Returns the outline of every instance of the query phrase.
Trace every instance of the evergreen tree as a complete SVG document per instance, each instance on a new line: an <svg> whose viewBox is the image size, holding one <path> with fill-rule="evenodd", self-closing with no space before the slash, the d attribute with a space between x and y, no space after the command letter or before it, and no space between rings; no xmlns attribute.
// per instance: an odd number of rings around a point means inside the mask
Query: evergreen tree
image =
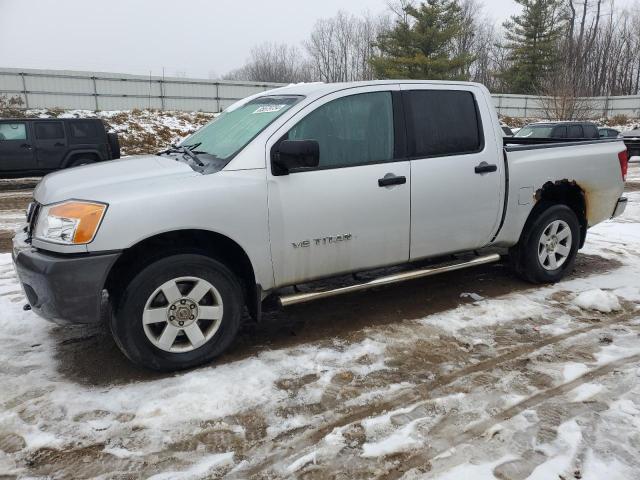
<svg viewBox="0 0 640 480"><path fill-rule="evenodd" d="M417 6L406 4L402 9L404 15L399 19L391 30L380 35L376 44L380 54L372 58L371 62L378 78L392 79L396 78L413 79L466 80L466 73L474 58L467 52L455 54L453 41L463 30L464 26L461 8L457 0L428 0Z"/></svg>
<svg viewBox="0 0 640 480"><path fill-rule="evenodd" d="M522 14L512 16L510 20L504 23L506 43L505 47L508 52L509 67L505 70L502 76L510 93L523 94L539 94L543 80L557 67L560 57L559 47L560 39L566 31L566 17L563 10L563 2L559 0L514 0L523 6Z"/></svg>

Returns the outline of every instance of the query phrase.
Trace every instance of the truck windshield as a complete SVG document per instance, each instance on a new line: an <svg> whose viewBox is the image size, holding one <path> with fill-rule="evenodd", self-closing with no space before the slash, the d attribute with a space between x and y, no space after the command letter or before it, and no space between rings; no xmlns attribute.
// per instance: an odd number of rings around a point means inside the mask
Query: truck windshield
<svg viewBox="0 0 640 480"><path fill-rule="evenodd" d="M521 129L514 137L521 137L544 138L550 138L553 130L553 126L546 126L540 125L536 126L532 125L528 125Z"/></svg>
<svg viewBox="0 0 640 480"><path fill-rule="evenodd" d="M222 160L229 160L241 150L263 130L304 97L298 96L263 96L252 100L236 109L224 112L213 121L205 126L183 141L180 145L192 149L198 153L205 153Z"/></svg>

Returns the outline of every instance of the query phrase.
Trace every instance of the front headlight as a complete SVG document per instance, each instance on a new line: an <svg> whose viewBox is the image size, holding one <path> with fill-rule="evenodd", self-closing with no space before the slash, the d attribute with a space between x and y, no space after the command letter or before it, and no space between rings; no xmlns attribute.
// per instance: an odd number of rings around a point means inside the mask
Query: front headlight
<svg viewBox="0 0 640 480"><path fill-rule="evenodd" d="M66 201L61 203L41 207L39 212L34 235L36 239L61 244L85 244L93 241L108 205L96 202L74 201Z"/></svg>

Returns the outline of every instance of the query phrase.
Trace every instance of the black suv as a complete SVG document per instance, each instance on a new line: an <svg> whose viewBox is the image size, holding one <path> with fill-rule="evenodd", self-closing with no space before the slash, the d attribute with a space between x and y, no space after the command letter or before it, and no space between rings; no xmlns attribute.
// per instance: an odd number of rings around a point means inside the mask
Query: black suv
<svg viewBox="0 0 640 480"><path fill-rule="evenodd" d="M535 138L558 139L583 140L599 139L600 135L596 124L589 122L542 122L527 125L515 134L515 138Z"/></svg>
<svg viewBox="0 0 640 480"><path fill-rule="evenodd" d="M624 141L627 146L630 157L640 157L640 128L624 133Z"/></svg>
<svg viewBox="0 0 640 480"><path fill-rule="evenodd" d="M120 158L120 149L117 133L108 133L104 122L99 119L0 119L0 176L39 175L61 169L107 160Z"/></svg>

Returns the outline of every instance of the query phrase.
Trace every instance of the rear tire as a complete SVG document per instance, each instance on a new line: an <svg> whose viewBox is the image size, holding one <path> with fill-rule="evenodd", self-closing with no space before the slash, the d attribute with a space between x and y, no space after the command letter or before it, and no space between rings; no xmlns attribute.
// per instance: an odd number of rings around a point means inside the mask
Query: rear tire
<svg viewBox="0 0 640 480"><path fill-rule="evenodd" d="M191 368L210 361L224 352L231 344L239 330L243 308L243 296L241 286L234 274L222 264L206 256L194 254L177 254L159 260L142 269L130 282L116 300L115 310L110 320L111 331L118 346L131 361L144 367L160 371L173 371Z"/></svg>
<svg viewBox="0 0 640 480"><path fill-rule="evenodd" d="M576 255L581 243L581 233L579 221L573 210L566 205L548 203L541 206L538 214L527 221L519 243L510 252L510 259L512 266L517 274L526 281L537 284L548 283L556 283L573 270Z"/></svg>

